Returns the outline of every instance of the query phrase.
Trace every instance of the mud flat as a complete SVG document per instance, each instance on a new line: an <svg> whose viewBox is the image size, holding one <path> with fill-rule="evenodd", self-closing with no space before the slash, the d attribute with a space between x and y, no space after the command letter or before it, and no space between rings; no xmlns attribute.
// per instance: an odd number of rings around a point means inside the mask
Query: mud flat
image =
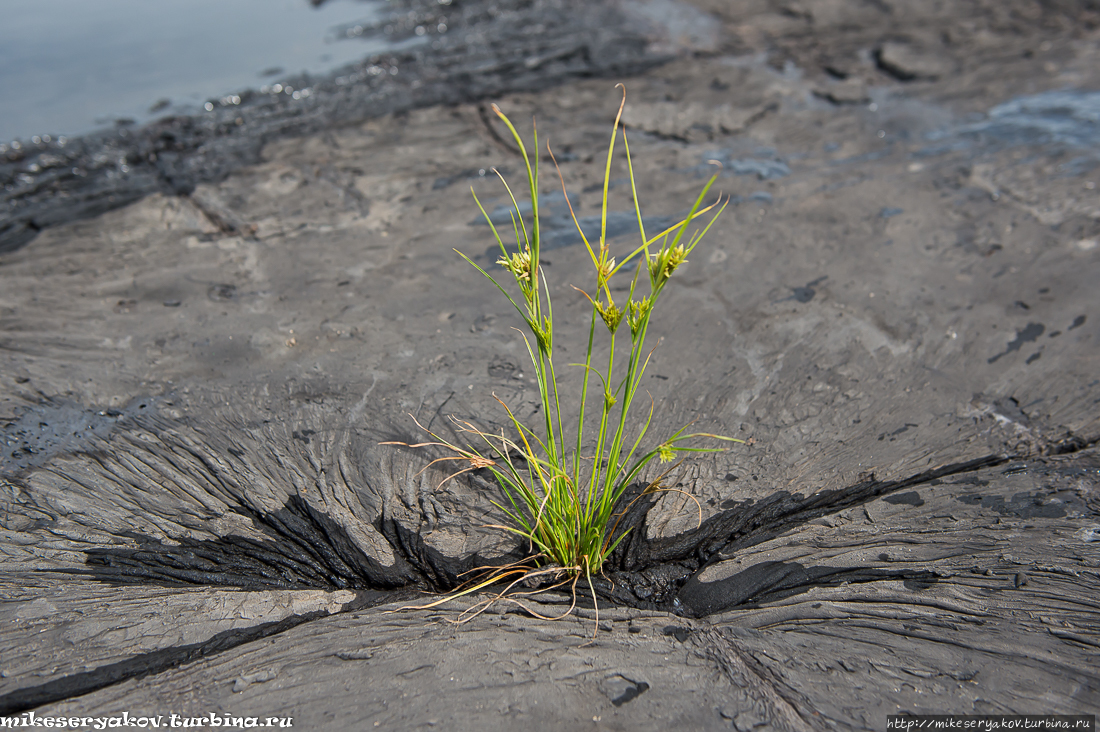
<svg viewBox="0 0 1100 732"><path fill-rule="evenodd" d="M527 417L537 402L511 315L451 247L492 260L467 187L495 206L504 200L482 170L519 174L518 159L478 101L447 101L257 143L255 157L176 193L162 189L100 215L50 226L0 260L0 411L5 429L0 709L66 716L224 713L293 718L295 727L315 729L448 727L462 729L883 729L887 713L1092 713L1099 705L1097 592L1100 587L1100 388L1095 276L1100 250L1097 14L1088 4L948 3L933 11L911 3L696 3L673 18L707 12L719 34L664 63L619 79L560 77L542 89L492 92L514 120L537 116L541 137L550 137L581 219L597 215L602 153L623 80L629 89L628 121L642 204L654 218L682 212L715 159L734 203L669 289L650 372L658 435L689 421L754 443L685 465L674 478L704 509L676 493L634 505L629 536L599 586L599 621L590 601L567 620L545 623L507 605L456 627L456 609L390 613L455 583L461 571L521 550L492 531L494 488L479 476L443 484L427 455L377 444L416 436L408 413L441 430L451 414L490 426L504 422L493 392ZM580 285L588 256L567 228L560 200L546 200L554 246L544 253L567 350L585 334ZM547 593L532 599L546 615L565 608L569 598ZM628 211L628 188L615 186L613 209ZM639 3L652 20L670 6ZM641 44L640 59L671 51Z"/></svg>

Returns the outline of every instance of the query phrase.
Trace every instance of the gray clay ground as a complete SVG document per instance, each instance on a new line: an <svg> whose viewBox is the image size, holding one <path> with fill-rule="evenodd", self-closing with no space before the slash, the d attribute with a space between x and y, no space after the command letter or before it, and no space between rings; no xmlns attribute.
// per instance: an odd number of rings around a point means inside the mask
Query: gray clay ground
<svg viewBox="0 0 1100 732"><path fill-rule="evenodd" d="M212 713L292 716L299 729L882 729L892 713L1095 713L1100 704L1100 418L1100 322L1096 286L1100 252L1100 13L1089 2L692 2L691 13L651 1L665 19L709 12L715 37L683 43L676 59L632 77L568 78L545 90L417 109L268 142L257 162L179 196L159 192L99 216L49 228L0 259L0 417L5 423L0 701L7 713L33 708L41 715ZM564 621L538 621L507 605L455 626L463 605L394 614L469 566L516 550L484 524L497 522L491 486L479 479L446 483L425 454L377 444L417 436L408 413L441 430L449 415L498 426L505 418L492 393L529 417L536 397L511 309L451 248L491 261L489 228L477 223L469 185L493 208L504 199L486 171L495 166L518 180L521 162L485 113L489 100L551 139L579 217L596 215L606 138L619 99L614 82L624 81L640 200L653 221L684 211L716 158L732 205L671 284L653 327L662 340L649 369L657 435L689 422L754 443L684 465L674 479L702 505L672 492L654 503L610 569L597 619L590 602ZM547 182L548 248L543 257L558 313L561 363L577 359L587 324L583 296L587 260ZM530 600L544 615L564 611L569 598L547 593ZM622 165L613 170L613 210L629 210Z"/></svg>

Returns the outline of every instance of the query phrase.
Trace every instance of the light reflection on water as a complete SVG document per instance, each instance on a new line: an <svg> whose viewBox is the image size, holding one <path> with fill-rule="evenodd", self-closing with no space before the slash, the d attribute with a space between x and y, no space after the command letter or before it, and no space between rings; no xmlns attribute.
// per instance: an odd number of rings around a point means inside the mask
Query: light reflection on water
<svg viewBox="0 0 1100 732"><path fill-rule="evenodd" d="M325 72L384 49L386 42L351 36L344 29L365 27L379 18L385 0L332 0L313 8L308 0L18 0L0 3L0 142L47 133L76 135L128 118L140 123L175 112L200 110L206 101L272 82L290 74Z"/></svg>

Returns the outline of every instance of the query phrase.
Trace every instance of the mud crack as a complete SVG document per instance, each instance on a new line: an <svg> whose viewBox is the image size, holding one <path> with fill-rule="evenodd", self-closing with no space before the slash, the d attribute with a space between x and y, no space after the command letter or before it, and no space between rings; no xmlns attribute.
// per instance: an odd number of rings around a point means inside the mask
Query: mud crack
<svg viewBox="0 0 1100 732"><path fill-rule="evenodd" d="M21 688L0 697L0 717L15 715L46 705L85 695L131 679L138 679L156 674L260 640L280 634L300 625L330 615L327 609L300 615L294 615L277 622L265 623L248 628L223 631L203 642L153 651L85 672L62 677L38 686Z"/></svg>

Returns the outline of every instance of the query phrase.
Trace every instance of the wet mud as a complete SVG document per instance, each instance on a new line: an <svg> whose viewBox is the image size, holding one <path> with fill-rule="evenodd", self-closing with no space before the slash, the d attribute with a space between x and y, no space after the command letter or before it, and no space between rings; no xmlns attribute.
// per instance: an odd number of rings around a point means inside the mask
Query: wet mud
<svg viewBox="0 0 1100 732"><path fill-rule="evenodd" d="M1100 151L1093 117L1100 42L1089 3L955 3L947 15L914 4L819 2L732 5L698 0L684 18L705 14L721 35L678 51L646 39L627 85L631 148L647 221L657 225L688 206L713 159L732 205L669 293L646 387L659 407L651 431L667 435L689 422L751 443L680 466L668 480L680 493L623 496L620 544L602 576L576 594L538 587L486 611L470 596L439 608L406 609L458 587L469 570L522 558L525 547L497 531L499 490L483 473L448 481L432 453L379 444L417 441L410 416L448 436L450 414L494 430L508 422L494 394L528 420L538 409L512 317L450 248L478 257L490 247L465 188L473 186L491 213L506 200L481 171L518 171L519 161L478 101L437 104L269 140L248 163L176 194L169 187L97 217L49 226L0 257L0 416L7 453L0 468L4 592L0 697L5 709L78 714L201 704L287 716L317 728L412 727L452 720L461 729L574 729L594 719L632 729L876 729L894 712L1081 713L1100 703L1095 661L1100 559L1100 365L1093 277L1100 233L1095 180ZM563 223L567 195L584 225L597 215L605 137L619 100L611 82L563 55L554 84L495 98L516 119L535 117L560 159L566 193L545 193L555 247L545 250L564 345L588 333L573 284L587 282L588 253ZM629 193L620 181L612 186L612 248L628 251ZM653 0L633 9L652 22L680 6ZM621 13L626 5L588 4L592 12ZM578 398L564 379L565 410Z"/></svg>

